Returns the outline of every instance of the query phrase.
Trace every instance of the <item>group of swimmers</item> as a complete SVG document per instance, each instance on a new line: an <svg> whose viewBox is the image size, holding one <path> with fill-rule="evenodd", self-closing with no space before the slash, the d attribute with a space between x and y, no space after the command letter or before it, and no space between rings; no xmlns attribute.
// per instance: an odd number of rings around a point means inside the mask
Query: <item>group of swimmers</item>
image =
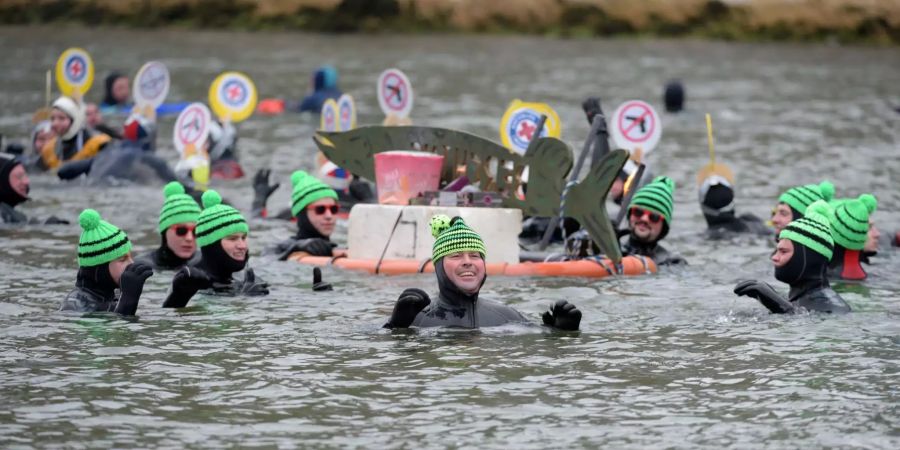
<svg viewBox="0 0 900 450"><path fill-rule="evenodd" d="M171 177L164 189L165 201L158 221L160 247L132 259L130 242L124 232L102 218L98 212L88 209L79 216L82 233L78 248L79 269L75 290L66 297L61 309L69 311L135 314L145 280L155 272L176 271L163 307L183 307L200 291L217 295L267 295L269 286L247 267L249 226L240 211L224 203L216 191L201 193ZM870 220L878 201L868 193L852 199L834 199L834 185L825 183L793 187L781 195L771 217L777 244L772 257L776 279L789 285L790 293L784 297L764 281L744 281L735 286L735 294L756 298L773 313L786 313L804 310L838 313L851 309L829 286L829 279L861 280L867 276L862 266L877 251L879 231ZM443 325L473 327L525 321L524 316L505 305L477 299L486 277L483 241L461 218L437 217L430 224L435 240L433 258L440 296L433 303L426 292L410 288L402 293L386 326L390 328ZM29 183L26 167L64 172L64 165L90 163L113 139L111 133L98 132L97 108L83 108L74 100L64 96L54 101L49 120L36 126L32 139L35 161L0 153L0 218L5 223L35 223L15 207L28 199ZM269 182L269 170L260 170L254 179L253 216L296 220L297 234L265 251L283 261L296 251L316 256L336 256L341 252L330 239L342 204L341 193L302 170L291 174L291 207L271 216L266 209L267 198L280 186ZM662 175L638 187L626 206L628 228L622 231L622 254L647 256L661 266L686 263L685 259L667 250L659 243L668 235L673 217L675 182ZM756 216L736 214L733 179L720 173L708 173L698 184L699 203L713 237L736 233L770 234L773 230ZM544 325L567 330L578 329L582 312L566 301L559 301L543 316ZM101 109L118 108L128 99L128 79L116 73L106 79L106 93ZM314 74L315 92L302 103L316 103L337 94L336 73L324 68ZM572 233L567 245L573 258L595 256L599 249L582 234ZM630 173L622 170L610 190L611 199L621 206ZM683 92L667 86L666 101L683 99ZM65 220L52 217L42 223L68 224ZM331 288L317 278L315 290Z"/></svg>

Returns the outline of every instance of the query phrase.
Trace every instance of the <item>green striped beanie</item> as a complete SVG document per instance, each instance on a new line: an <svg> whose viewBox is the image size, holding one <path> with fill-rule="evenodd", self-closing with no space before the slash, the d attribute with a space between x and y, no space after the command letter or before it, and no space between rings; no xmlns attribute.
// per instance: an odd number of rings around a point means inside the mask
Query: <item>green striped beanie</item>
<svg viewBox="0 0 900 450"><path fill-rule="evenodd" d="M117 259L127 254L132 249L132 245L127 236L123 231L108 222L102 220L101 216L95 209L84 209L79 216L79 222L83 231L80 237L78 247L78 262L80 267L91 267L101 265Z"/></svg>
<svg viewBox="0 0 900 450"><path fill-rule="evenodd" d="M832 256L834 244L829 218L834 212L824 200L817 200L806 209L803 217L790 222L779 234L779 239L787 239L803 245L816 252L821 254L830 260Z"/></svg>
<svg viewBox="0 0 900 450"><path fill-rule="evenodd" d="M432 261L437 261L447 255L461 252L472 251L480 253L484 259L486 252L484 243L480 235L467 225L462 218L457 216L452 219L445 215L435 215L430 221L431 232L435 239L433 250Z"/></svg>
<svg viewBox="0 0 900 450"><path fill-rule="evenodd" d="M184 223L196 223L200 213L200 207L193 198L185 193L185 189L183 185L176 181L172 181L165 186L163 191L165 198L163 206L160 211L158 232L163 233L173 225Z"/></svg>
<svg viewBox="0 0 900 450"><path fill-rule="evenodd" d="M195 233L197 244L202 247L212 244L234 233L249 233L249 228L244 218L238 210L228 205L222 204L222 197L215 190L208 190L202 196L203 209L198 218Z"/></svg>
<svg viewBox="0 0 900 450"><path fill-rule="evenodd" d="M309 204L324 198L332 198L337 200L338 196L335 190L318 179L308 174L307 172L298 170L293 173L291 177L292 187L293 185L291 210L292 216L296 217Z"/></svg>
<svg viewBox="0 0 900 450"><path fill-rule="evenodd" d="M817 185L813 184L793 187L787 190L779 197L778 202L786 204L802 214L807 209L809 205L818 200L831 201L834 195L835 190L833 184L828 181L824 181Z"/></svg>
<svg viewBox="0 0 900 450"><path fill-rule="evenodd" d="M869 217L875 210L877 206L877 200L872 194L864 194L855 199L850 199L839 202L830 218L831 222L832 236L835 243L849 250L863 250L869 229Z"/></svg>
<svg viewBox="0 0 900 450"><path fill-rule="evenodd" d="M674 205L673 192L674 194L675 184L669 177L663 176L659 176L649 183L636 191L629 206L638 206L662 215L667 223L671 221Z"/></svg>

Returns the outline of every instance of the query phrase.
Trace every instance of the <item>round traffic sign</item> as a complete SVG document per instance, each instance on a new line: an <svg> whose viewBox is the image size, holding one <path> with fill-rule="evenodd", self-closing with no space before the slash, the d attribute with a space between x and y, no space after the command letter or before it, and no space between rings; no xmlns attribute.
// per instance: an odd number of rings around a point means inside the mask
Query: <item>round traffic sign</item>
<svg viewBox="0 0 900 450"><path fill-rule="evenodd" d="M337 100L338 112L338 118L339 130L344 131L349 131L355 128L357 119L355 103L352 96L348 94L344 94Z"/></svg>
<svg viewBox="0 0 900 450"><path fill-rule="evenodd" d="M154 109L164 102L170 87L170 77L168 69L163 63L156 61L151 61L144 64L138 72L134 79L132 92L134 99L136 105L151 105Z"/></svg>
<svg viewBox="0 0 900 450"><path fill-rule="evenodd" d="M209 102L214 112L221 120L236 123L244 120L250 116L255 109L257 101L257 92L254 84L250 78L244 74L237 72L225 72L217 77L210 86L209 95Z"/></svg>
<svg viewBox="0 0 900 450"><path fill-rule="evenodd" d="M523 102L516 99L509 106L501 119L500 130L501 142L508 148L520 154L524 154L534 136L541 114L547 117L544 127L540 133L540 137L560 137L560 120L558 114L549 105L542 103Z"/></svg>
<svg viewBox="0 0 900 450"><path fill-rule="evenodd" d="M211 120L211 114L208 108L202 103L197 102L189 105L180 113L175 123L173 134L173 141L176 148L184 159L193 155L185 155L185 148L190 146L199 152L203 146L209 134L209 127Z"/></svg>
<svg viewBox="0 0 900 450"><path fill-rule="evenodd" d="M618 107L613 115L610 128L612 136L617 146L632 152L639 147L645 155L653 150L658 143L662 132L662 124L656 111L646 102L638 100L631 100L625 102Z"/></svg>
<svg viewBox="0 0 900 450"><path fill-rule="evenodd" d="M92 60L89 54L84 50L80 48L69 48L63 52L57 60L56 69L56 79L60 92L67 96L83 96L90 88L93 82L94 74L94 68Z"/></svg>
<svg viewBox="0 0 900 450"><path fill-rule="evenodd" d="M413 105L414 95L410 82L406 75L397 68L388 69L381 73L378 80L378 98L380 107L385 115L393 115L399 118L404 118L408 117Z"/></svg>
<svg viewBox="0 0 900 450"><path fill-rule="evenodd" d="M323 104L320 116L320 130L329 132L339 131L338 124L338 103L333 99L327 99Z"/></svg>

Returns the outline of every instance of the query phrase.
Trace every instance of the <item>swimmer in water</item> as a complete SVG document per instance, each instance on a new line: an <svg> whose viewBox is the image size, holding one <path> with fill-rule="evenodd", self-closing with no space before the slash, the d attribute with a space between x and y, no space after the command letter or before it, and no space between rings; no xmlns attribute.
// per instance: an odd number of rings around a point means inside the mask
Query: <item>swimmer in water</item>
<svg viewBox="0 0 900 450"><path fill-rule="evenodd" d="M834 195L835 190L833 184L827 181L824 181L818 185L806 185L793 187L787 190L779 197L778 202L772 213L771 221L774 227L777 240L781 231L791 222L799 219L803 217L803 212L807 209L809 205L818 200L831 201Z"/></svg>
<svg viewBox="0 0 900 450"><path fill-rule="evenodd" d="M281 242L273 249L269 249L267 253L279 253L279 260L286 260L289 255L295 252L304 252L313 256L332 256L335 245L329 240L334 230L340 208L337 192L319 180L303 171L295 171L291 177L293 187L290 212L297 222L297 233L293 238Z"/></svg>
<svg viewBox="0 0 900 450"><path fill-rule="evenodd" d="M439 214L431 219L431 230L436 239L433 248L433 261L438 282L439 296L433 303L427 293L418 289L406 289L399 297L385 328L433 327L439 326L471 328L488 327L516 323L529 323L523 315L509 306L493 301L479 298L479 293L486 279L485 246L480 236L459 217L450 218ZM564 300L558 300L542 317L544 325L563 330L578 330L582 314L575 306Z"/></svg>
<svg viewBox="0 0 900 450"><path fill-rule="evenodd" d="M22 160L17 156L5 153L0 153L0 223L31 224L36 224L41 222L29 219L24 213L15 209L19 204L29 200L30 186L30 180ZM52 216L42 223L46 224L69 224L68 221Z"/></svg>
<svg viewBox="0 0 900 450"><path fill-rule="evenodd" d="M124 316L131 316L135 315L145 282L154 273L148 265L132 262L131 251L132 245L125 233L115 226L103 220L98 212L92 209L86 209L79 215L79 222L83 230L78 245L78 260L79 268L76 278L76 288L67 295L61 306L60 311L91 312L112 312ZM116 295L117 288L121 293Z"/></svg>
<svg viewBox="0 0 900 450"><path fill-rule="evenodd" d="M668 234L674 206L673 196L675 184L669 177L659 176L650 183L636 191L628 207L629 234L626 242L622 246L622 255L636 255L645 256L653 259L657 265L687 264L683 257L672 254L658 243Z"/></svg>
<svg viewBox="0 0 900 450"><path fill-rule="evenodd" d="M852 280L863 280L867 278L867 274L861 264L865 259L864 254L866 246L870 240L870 216L875 210L877 206L877 200L872 194L862 194L856 199L852 199L837 201L833 213L829 216L834 244L834 253L828 268L827 275L829 279Z"/></svg>
<svg viewBox="0 0 900 450"><path fill-rule="evenodd" d="M771 258L775 268L775 278L789 285L790 289L787 299L768 284L755 280L740 281L733 290L736 295L754 297L773 313L783 314L800 312L804 310L829 313L843 313L850 312L851 308L830 286L826 274L828 264L833 254L834 244L829 221L830 205L819 199L807 208L804 216L789 223L781 230L775 252Z"/></svg>
<svg viewBox="0 0 900 450"><path fill-rule="evenodd" d="M150 265L155 271L168 270L177 270L186 265L194 265L198 263L200 258L194 233L200 213L200 207L192 197L186 194L184 186L174 181L167 184L164 189L165 200L159 216L158 229L161 236L161 242L158 248L137 257L136 261Z"/></svg>
<svg viewBox="0 0 900 450"><path fill-rule="evenodd" d="M63 96L54 101L50 117L51 127L55 136L47 141L41 150L40 157L36 165L40 170L56 170L64 163L71 161L84 161L93 158L111 141L111 137L105 134L94 132L85 127L85 114L81 105L71 98Z"/></svg>
<svg viewBox="0 0 900 450"><path fill-rule="evenodd" d="M258 279L251 268L246 268L249 257L248 238L249 228L244 218L238 210L222 203L221 197L216 191L210 190L201 195L204 208L198 217L194 235L197 243L200 247L201 259L199 263L182 267L174 276L170 292L162 307L184 307L199 290L208 290L211 295L251 296L260 296L269 295L268 283ZM233 274L244 271L244 279L234 279Z"/></svg>
<svg viewBox="0 0 900 450"><path fill-rule="evenodd" d="M769 235L772 231L761 219L751 214L743 214L738 216L735 210L733 181L723 174L712 173L705 177L700 183L698 191L701 210L708 225L708 230L707 234L710 239L720 239L734 233L750 233L760 235Z"/></svg>

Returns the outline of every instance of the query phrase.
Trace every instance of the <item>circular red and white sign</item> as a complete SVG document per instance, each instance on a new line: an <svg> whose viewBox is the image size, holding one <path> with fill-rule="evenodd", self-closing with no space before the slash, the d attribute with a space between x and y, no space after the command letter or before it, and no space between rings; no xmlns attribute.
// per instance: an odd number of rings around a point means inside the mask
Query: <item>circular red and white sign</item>
<svg viewBox="0 0 900 450"><path fill-rule="evenodd" d="M648 153L653 150L658 143L662 132L662 124L656 111L648 103L638 100L631 100L625 102L618 107L613 115L610 129L613 138L618 147L631 151L640 148L644 154Z"/></svg>
<svg viewBox="0 0 900 450"><path fill-rule="evenodd" d="M173 132L173 140L176 148L184 157L184 150L188 145L192 145L198 152L208 137L211 118L211 114L208 108L202 103L192 103L185 108L180 114L176 120Z"/></svg>
<svg viewBox="0 0 900 450"><path fill-rule="evenodd" d="M150 61L143 65L135 77L133 84L133 94L136 105L151 105L155 108L164 102L170 87L170 76L167 68L163 63L156 61Z"/></svg>
<svg viewBox="0 0 900 450"><path fill-rule="evenodd" d="M381 73L378 80L378 98L380 107L385 115L392 115L402 118L408 117L413 105L414 97L413 91L409 80L405 74L398 69L392 68Z"/></svg>

